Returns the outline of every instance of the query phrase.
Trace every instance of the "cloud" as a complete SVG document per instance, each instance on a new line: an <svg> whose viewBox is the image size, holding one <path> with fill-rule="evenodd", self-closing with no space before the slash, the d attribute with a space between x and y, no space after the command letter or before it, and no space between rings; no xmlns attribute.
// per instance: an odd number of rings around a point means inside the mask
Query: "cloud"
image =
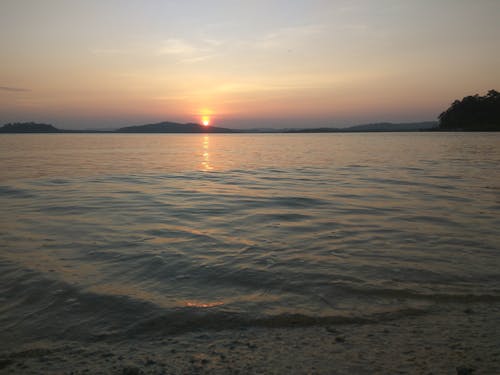
<svg viewBox="0 0 500 375"><path fill-rule="evenodd" d="M28 89L15 87L1 86L0 87L0 91L11 92L29 92L32 90Z"/></svg>
<svg viewBox="0 0 500 375"><path fill-rule="evenodd" d="M172 38L164 41L161 46L158 50L158 53L162 55L164 54L175 55L189 55L193 54L198 51L198 48L187 42L183 40L179 39Z"/></svg>
<svg viewBox="0 0 500 375"><path fill-rule="evenodd" d="M205 39L195 42L183 40L183 39L172 38L164 41L156 51L156 54L161 56L168 55L177 58L179 63L184 63L189 64L200 63L214 58L215 57L219 56L218 50L223 43L222 41L213 39Z"/></svg>
<svg viewBox="0 0 500 375"><path fill-rule="evenodd" d="M322 25L305 25L303 26L281 28L267 34L254 42L254 46L261 49L274 48L280 46L289 46L299 41L303 41L312 36L322 33L326 28Z"/></svg>
<svg viewBox="0 0 500 375"><path fill-rule="evenodd" d="M211 54L209 55L204 55L196 56L184 59L180 62L190 64L203 62L213 58L217 56L216 54Z"/></svg>
<svg viewBox="0 0 500 375"><path fill-rule="evenodd" d="M95 55L107 56L128 55L133 55L137 54L146 55L175 55L180 57L187 56L192 56L203 50L191 43L182 39L174 38L170 38L165 40L152 43L152 42L141 44L133 44L126 46L122 46L118 48L113 47L95 48L91 49L90 52Z"/></svg>

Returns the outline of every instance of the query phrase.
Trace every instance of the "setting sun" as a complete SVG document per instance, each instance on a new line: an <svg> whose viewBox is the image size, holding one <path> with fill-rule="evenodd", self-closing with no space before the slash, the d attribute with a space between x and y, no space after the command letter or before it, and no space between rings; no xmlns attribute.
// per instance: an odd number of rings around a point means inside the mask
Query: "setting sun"
<svg viewBox="0 0 500 375"><path fill-rule="evenodd" d="M202 124L205 126L209 126L210 124L210 120L209 116L203 116L202 119Z"/></svg>

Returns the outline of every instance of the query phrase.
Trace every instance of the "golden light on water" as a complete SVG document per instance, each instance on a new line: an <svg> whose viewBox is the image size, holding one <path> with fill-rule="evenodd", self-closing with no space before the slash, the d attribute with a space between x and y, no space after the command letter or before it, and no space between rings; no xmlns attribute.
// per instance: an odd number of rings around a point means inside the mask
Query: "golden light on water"
<svg viewBox="0 0 500 375"><path fill-rule="evenodd" d="M203 160L202 162L203 170L208 171L213 169L214 168L210 165L209 148L209 137L208 135L203 137Z"/></svg>
<svg viewBox="0 0 500 375"><path fill-rule="evenodd" d="M185 304L185 306L190 307L203 308L207 308L216 307L224 304L223 302L219 301L210 302L192 301L186 301Z"/></svg>

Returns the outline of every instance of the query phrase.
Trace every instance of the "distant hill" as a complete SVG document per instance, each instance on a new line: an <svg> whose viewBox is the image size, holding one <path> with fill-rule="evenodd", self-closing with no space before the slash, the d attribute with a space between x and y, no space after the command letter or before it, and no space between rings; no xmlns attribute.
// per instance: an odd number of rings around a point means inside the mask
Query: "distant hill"
<svg viewBox="0 0 500 375"><path fill-rule="evenodd" d="M53 125L32 122L26 123L9 123L0 128L0 133L317 133L340 132L402 132L426 130L437 129L437 122L395 123L377 123L358 125L345 128L335 128L331 127L294 129L270 129L266 128L254 129L233 129L209 126L207 127L194 123L179 123L166 121L158 123L124 127L120 128L115 131L109 130L68 130L55 128Z"/></svg>
<svg viewBox="0 0 500 375"><path fill-rule="evenodd" d="M439 129L444 130L486 131L500 131L500 93L494 90L490 90L485 96L474 95L465 97L461 100L455 100L448 109L439 115Z"/></svg>
<svg viewBox="0 0 500 375"><path fill-rule="evenodd" d="M403 123L394 123L386 122L367 124L352 126L341 130L354 131L416 131L432 129L437 127L437 122L433 121L429 121L427 122Z"/></svg>
<svg viewBox="0 0 500 375"><path fill-rule="evenodd" d="M193 123L186 123L186 124L171 122L161 122L161 123L133 126L120 128L115 132L126 133L232 133L237 131L230 129L210 126L208 127Z"/></svg>
<svg viewBox="0 0 500 375"><path fill-rule="evenodd" d="M359 125L343 128L328 128L328 127L304 129L292 130L286 132L299 133L310 133L333 132L402 132L426 130L437 128L437 122L431 121L427 122L405 123L391 123L387 122L366 124Z"/></svg>
<svg viewBox="0 0 500 375"><path fill-rule="evenodd" d="M53 125L40 123L30 122L24 123L9 123L0 128L0 133L54 133L61 132L61 130L54 127Z"/></svg>

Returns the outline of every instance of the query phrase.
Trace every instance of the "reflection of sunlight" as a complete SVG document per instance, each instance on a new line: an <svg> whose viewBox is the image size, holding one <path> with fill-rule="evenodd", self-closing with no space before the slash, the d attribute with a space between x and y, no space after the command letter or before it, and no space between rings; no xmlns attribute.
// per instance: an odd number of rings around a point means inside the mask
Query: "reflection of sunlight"
<svg viewBox="0 0 500 375"><path fill-rule="evenodd" d="M207 135L203 137L203 158L202 165L204 170L211 170L214 168L210 165L209 152L209 136Z"/></svg>
<svg viewBox="0 0 500 375"><path fill-rule="evenodd" d="M209 302L191 301L186 301L185 304L185 306L189 307L206 308L216 307L224 304L223 302L219 302L217 301L213 302Z"/></svg>

